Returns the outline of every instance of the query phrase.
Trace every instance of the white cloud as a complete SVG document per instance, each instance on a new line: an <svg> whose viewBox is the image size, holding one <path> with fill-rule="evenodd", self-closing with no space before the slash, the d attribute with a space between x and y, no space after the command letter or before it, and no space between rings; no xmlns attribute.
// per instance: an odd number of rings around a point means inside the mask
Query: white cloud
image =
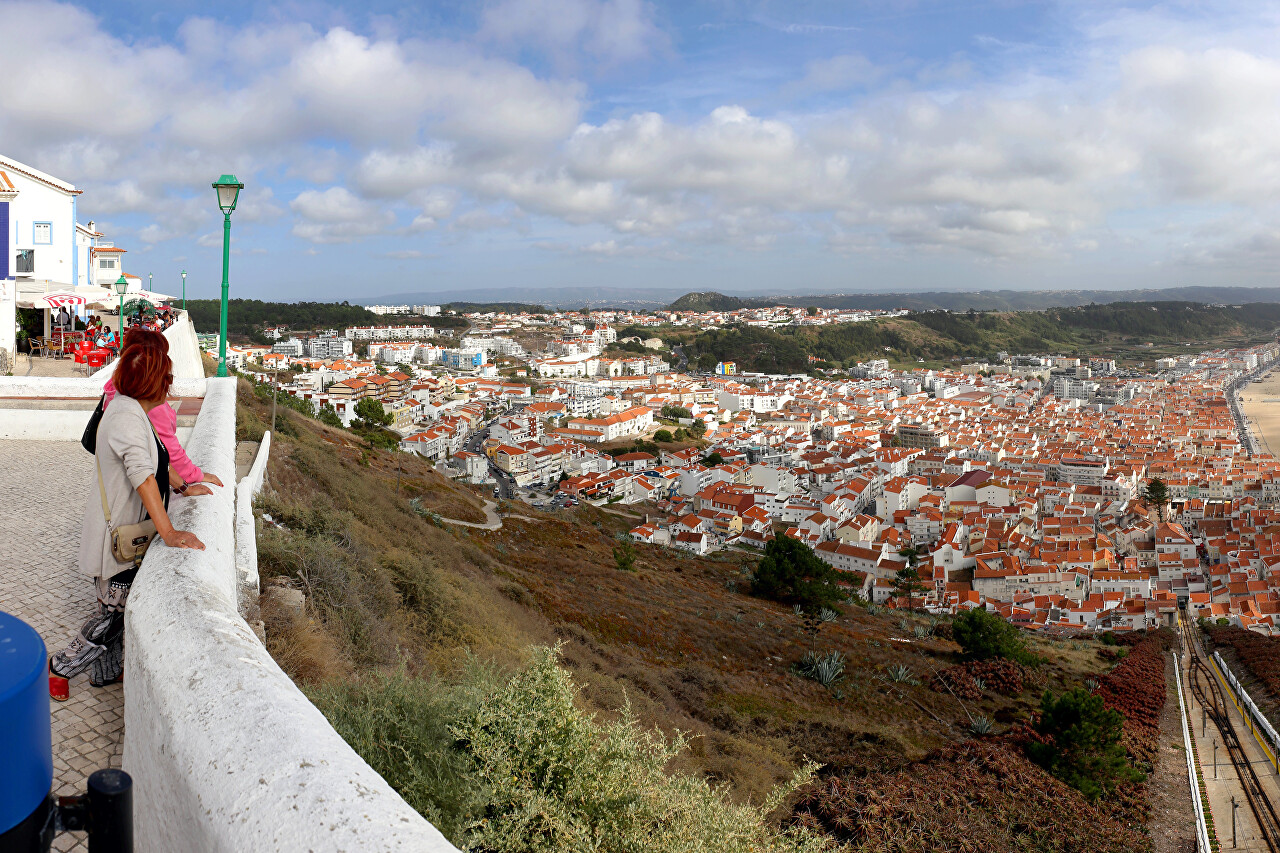
<svg viewBox="0 0 1280 853"><path fill-rule="evenodd" d="M291 231L294 235L314 243L342 243L382 233L395 222L395 214L384 207L356 196L344 187L336 186L322 191L310 190L302 192L290 203L290 207L300 218Z"/></svg>
<svg viewBox="0 0 1280 853"><path fill-rule="evenodd" d="M807 64L804 77L788 88L789 92L809 93L816 92L841 91L876 82L883 77L886 70L873 64L868 58L861 54L844 54L822 59L814 60Z"/></svg>
<svg viewBox="0 0 1280 853"><path fill-rule="evenodd" d="M236 221L264 224L288 215L293 235L316 244L351 242L379 235L492 228L513 220L533 228L540 218L590 229L574 250L609 257L660 246L727 243L752 249L802 238L843 251L965 251L992 258L1059 257L1116 246L1115 219L1180 217L1194 224L1223 221L1224 233L1188 235L1201 249L1160 242L1197 263L1263 263L1280 228L1280 38L1273 20L1234 4L1219 17L1182 20L1163 7L1138 13L1085 4L1075 45L1038 69L1032 56L1002 76L982 78L958 55L900 78L857 53L814 59L786 92L860 92L838 109L780 113L729 101L696 115L613 108L566 72L549 78L463 43L400 37L388 25L369 33L283 22L233 26L198 17L184 22L174 42L117 37L111 22L64 3L0 3L0 32L23 34L6 43L8 76L0 92L0 151L79 184L81 219L126 221L142 245L187 238L204 247L221 245L209 182L225 170L246 181ZM652 56L668 46L651 4L637 0L495 0L482 13L480 38L488 48L620 62ZM1126 237L1140 240L1158 227L1140 223ZM589 95L599 111L582 121Z"/></svg>
<svg viewBox="0 0 1280 853"><path fill-rule="evenodd" d="M668 40L656 24L653 5L645 0L497 0L486 7L482 16L481 37L500 42L528 45L545 52L563 62L571 59L571 53L584 52L595 59L613 63L629 62L649 56L655 50L666 48Z"/></svg>

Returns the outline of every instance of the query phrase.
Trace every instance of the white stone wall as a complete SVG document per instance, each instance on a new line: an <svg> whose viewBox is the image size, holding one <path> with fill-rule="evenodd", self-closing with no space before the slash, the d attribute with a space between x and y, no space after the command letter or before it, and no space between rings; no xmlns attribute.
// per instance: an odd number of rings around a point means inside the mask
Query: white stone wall
<svg viewBox="0 0 1280 853"><path fill-rule="evenodd" d="M237 612L232 490L220 488L215 495L175 503L174 524L197 534L208 548L204 551L170 549L161 542L153 546L134 585L126 615L127 682L123 768L133 776L136 849L142 853L276 851L410 851L450 853L455 849L350 749L272 659ZM212 378L188 450L194 462L229 483L234 481L235 380Z"/></svg>
<svg viewBox="0 0 1280 853"><path fill-rule="evenodd" d="M272 435L268 430L264 434L255 460L246 476L236 484L235 527L236 563L241 612L248 602L255 601L260 590L256 544L256 526L252 503L263 487Z"/></svg>

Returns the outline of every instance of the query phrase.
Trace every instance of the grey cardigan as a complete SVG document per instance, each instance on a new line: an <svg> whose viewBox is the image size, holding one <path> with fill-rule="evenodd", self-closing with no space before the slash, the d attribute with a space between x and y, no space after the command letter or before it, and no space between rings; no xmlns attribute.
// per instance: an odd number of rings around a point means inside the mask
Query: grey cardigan
<svg viewBox="0 0 1280 853"><path fill-rule="evenodd" d="M136 489L156 472L160 459L155 437L147 414L135 399L118 394L105 410L98 427L95 458L101 470L113 527L140 522L147 513ZM79 569L86 575L107 579L122 571L133 568L133 563L118 563L112 554L110 533L103 512L95 467L91 477L82 525L79 558Z"/></svg>

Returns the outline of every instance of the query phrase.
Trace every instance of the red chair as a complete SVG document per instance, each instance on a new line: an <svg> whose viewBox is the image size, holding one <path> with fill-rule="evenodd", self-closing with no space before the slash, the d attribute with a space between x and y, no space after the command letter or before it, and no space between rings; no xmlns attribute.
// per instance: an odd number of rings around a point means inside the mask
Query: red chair
<svg viewBox="0 0 1280 853"><path fill-rule="evenodd" d="M109 351L104 349L96 348L88 351L87 355L89 370L92 371L100 369L104 366L109 355Z"/></svg>

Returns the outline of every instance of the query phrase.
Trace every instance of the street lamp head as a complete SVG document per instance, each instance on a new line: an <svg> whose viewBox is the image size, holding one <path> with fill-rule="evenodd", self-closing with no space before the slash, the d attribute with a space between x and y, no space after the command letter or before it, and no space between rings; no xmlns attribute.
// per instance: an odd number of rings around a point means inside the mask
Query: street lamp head
<svg viewBox="0 0 1280 853"><path fill-rule="evenodd" d="M232 174L223 174L217 181L212 184L217 193L219 207L226 216L235 210L239 191L245 186Z"/></svg>
<svg viewBox="0 0 1280 853"><path fill-rule="evenodd" d="M127 291L129 286L126 277L122 274L114 283L114 288L117 294L122 297Z"/></svg>

